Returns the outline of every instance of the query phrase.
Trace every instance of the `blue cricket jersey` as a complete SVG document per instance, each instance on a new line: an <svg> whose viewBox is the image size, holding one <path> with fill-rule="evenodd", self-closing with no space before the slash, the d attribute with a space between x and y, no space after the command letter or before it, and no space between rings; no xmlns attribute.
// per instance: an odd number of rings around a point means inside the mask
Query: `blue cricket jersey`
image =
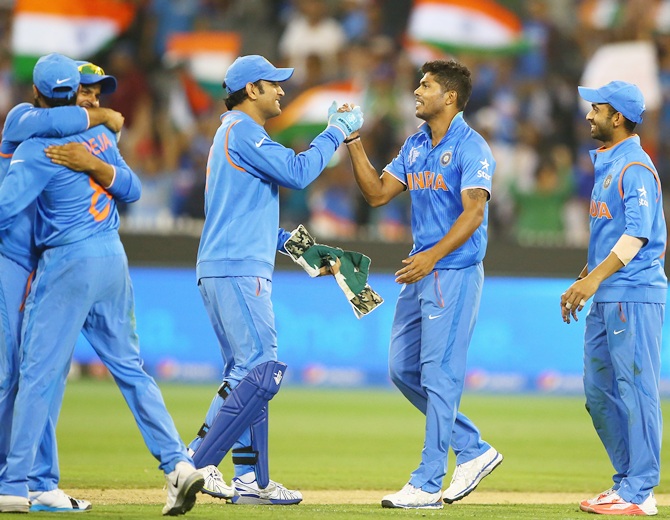
<svg viewBox="0 0 670 520"><path fill-rule="evenodd" d="M643 239L647 242L627 265L602 282L594 297L594 302L631 302L666 303L667 279L664 272L664 260L667 236L667 231L664 216L660 179L651 160L641 147L639 137L634 135L609 148L601 148L590 152L595 171L594 184L590 204L590 227L591 233L588 255L588 267L589 273L606 258L621 235L625 234Z"/></svg>
<svg viewBox="0 0 670 520"><path fill-rule="evenodd" d="M418 132L408 137L397 156L384 170L402 182L410 192L412 213L411 222L414 246L409 256L431 248L445 236L463 211L461 192L471 188L481 188L491 194L491 185L496 163L487 142L466 123L461 112L454 117L446 134L438 145L433 148L429 126L424 122ZM460 247L437 262L435 269L463 268L482 261L485 255L487 240L488 208L487 204L483 222L468 240Z"/></svg>
<svg viewBox="0 0 670 520"><path fill-rule="evenodd" d="M5 121L0 148L0 184L6 175L14 152L20 143L30 138L39 136L46 137L61 137L85 131L89 125L88 112L83 108L75 106L59 107L49 109L36 107L29 103L21 103L10 110ZM37 263L38 253L35 247L33 230L35 213L35 203L30 203L13 222L11 227L0 231L0 253L22 266L29 272L34 270Z"/></svg>
<svg viewBox="0 0 670 520"><path fill-rule="evenodd" d="M205 222L199 246L196 271L198 277L256 276L272 280L276 252L288 236L279 226L279 205L278 190L280 186L295 189L303 189L322 172L343 140L342 132L336 128L329 126L311 142L309 149L298 154L271 139L264 128L243 112L234 110L221 115L221 125L215 135L208 159L205 195Z"/></svg>
<svg viewBox="0 0 670 520"><path fill-rule="evenodd" d="M124 161L118 150L114 133L102 124L79 134L63 138L32 138L19 145L13 155L8 172L0 188L0 229L4 229L11 225L14 217L37 199L37 216L34 229L36 246L40 248L60 246L86 239L97 233L118 229L119 221L115 198L127 202L133 202L139 198L141 191L140 181ZM112 186L105 190L84 172L77 172L51 162L44 151L47 146L64 144L70 142L83 142L90 152L116 169L116 176Z"/></svg>

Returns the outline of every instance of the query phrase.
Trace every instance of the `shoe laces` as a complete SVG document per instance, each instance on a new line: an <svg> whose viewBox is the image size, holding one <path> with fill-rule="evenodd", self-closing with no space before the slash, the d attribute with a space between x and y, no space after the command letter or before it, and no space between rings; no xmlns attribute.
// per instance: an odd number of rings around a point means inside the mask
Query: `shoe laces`
<svg viewBox="0 0 670 520"><path fill-rule="evenodd" d="M457 465L455 469L454 473L452 477L451 484L455 483L457 481L463 477L464 470L463 465Z"/></svg>

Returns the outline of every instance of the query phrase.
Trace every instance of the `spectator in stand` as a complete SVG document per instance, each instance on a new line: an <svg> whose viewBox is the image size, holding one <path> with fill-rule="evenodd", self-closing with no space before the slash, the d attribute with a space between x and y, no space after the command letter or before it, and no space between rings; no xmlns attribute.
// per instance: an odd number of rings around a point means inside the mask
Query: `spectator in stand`
<svg viewBox="0 0 670 520"><path fill-rule="evenodd" d="M325 75L324 80L337 78L340 70L340 56L346 44L346 36L340 23L330 15L327 3L323 0L296 0L296 9L279 40L279 52L287 67L295 68L294 84L302 85L305 79L306 62L309 55L316 55L321 58Z"/></svg>

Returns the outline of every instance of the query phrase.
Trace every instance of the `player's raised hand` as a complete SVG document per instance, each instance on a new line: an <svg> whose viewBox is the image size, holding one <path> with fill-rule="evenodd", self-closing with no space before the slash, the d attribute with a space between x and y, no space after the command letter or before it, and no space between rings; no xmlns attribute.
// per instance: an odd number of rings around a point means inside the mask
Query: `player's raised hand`
<svg viewBox="0 0 670 520"><path fill-rule="evenodd" d="M104 124L111 130L115 133L119 133L123 126L125 120L123 115L119 112L108 108L103 108L100 110L104 110L107 118L106 122Z"/></svg>
<svg viewBox="0 0 670 520"><path fill-rule="evenodd" d="M331 112L333 105L329 108L329 113L328 126L334 126L343 132L345 138L357 131L362 127L364 120L363 114L361 109L359 106L351 107L351 105L345 104L335 112Z"/></svg>

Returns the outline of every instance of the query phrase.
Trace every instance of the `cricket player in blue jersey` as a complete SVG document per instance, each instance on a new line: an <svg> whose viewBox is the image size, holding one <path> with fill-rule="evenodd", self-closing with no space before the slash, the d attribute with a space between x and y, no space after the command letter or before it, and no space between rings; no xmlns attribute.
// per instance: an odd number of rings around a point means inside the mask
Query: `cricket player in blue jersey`
<svg viewBox="0 0 670 520"><path fill-rule="evenodd" d="M586 117L591 127L591 137L603 143L602 147L590 152L595 174L590 206L590 237L587 263L577 279L560 297L563 322L569 323L593 296L593 302L586 316L584 358L584 384L587 410L615 470L612 487L592 498L580 502L580 509L598 514L643 516L658 514L653 489L659 484L662 423L659 391L661 338L667 292L667 281L664 270L667 231L664 217L661 184L656 168L641 146L639 136L635 134L636 125L642 122L645 108L643 95L636 85L621 81L613 81L597 89L579 87L579 95L592 106Z"/></svg>
<svg viewBox="0 0 670 520"><path fill-rule="evenodd" d="M420 465L400 491L382 498L382 507L438 509L467 495L502 461L502 455L481 439L478 428L458 410L464 385L467 353L478 312L484 276L482 261L486 251L488 202L496 163L487 142L464 121L463 112L472 91L470 70L455 61L434 61L423 64L423 76L415 92L416 116L426 122L406 140L398 155L379 175L370 162L358 135L350 136L347 144L356 180L367 202L374 207L384 205L405 190L410 192L412 211L411 223L414 247L396 274L396 282L402 284L392 327L389 357L390 378L409 401L426 416L425 437ZM450 486L441 494L450 445L455 452L457 465Z"/></svg>
<svg viewBox="0 0 670 520"><path fill-rule="evenodd" d="M31 138L19 145L13 155L8 172L0 188L0 229L8 228L16 216L37 199L37 214L34 226L35 244L41 253L36 273L25 307L22 329L18 392L16 396L9 451L6 462L0 473L0 512L28 512L29 506L28 473L34 462L50 412L59 407L77 336L82 331L121 389L150 451L160 462L160 468L166 473L168 498L162 514L179 515L191 509L205 479L194 467L166 409L157 385L143 370L134 323L133 297L125 253L118 235L119 220L115 199L131 202L139 198L141 188L138 180L119 155L114 133L104 126L97 126L77 135L59 139ZM53 162L44 152L47 147L75 142L84 143L90 153L112 168L112 183L105 189L92 178ZM62 85L79 74L76 62L53 53L40 59L34 69L34 84L50 86L50 96L40 95L40 101L53 107L53 98L75 101L75 89L63 90Z"/></svg>
<svg viewBox="0 0 670 520"><path fill-rule="evenodd" d="M11 227L0 232L0 332L0 418L0 469L4 466L9 447L14 401L18 385L20 324L23 316L22 306L30 278L36 268L38 256L34 243L33 224L36 208L33 202L18 216ZM87 92L94 88L93 83L102 85L97 89L112 93L117 83L111 76L85 76L86 84L78 90L77 102L82 108L67 106L52 108L41 108L39 103L40 89L51 95L49 85L34 86L35 103L20 103L9 112L5 122L0 149L0 183L6 174L14 151L20 143L29 138L38 136L53 137L75 134L99 124L105 124L115 132L120 131L124 120L121 114L109 109L100 109L97 104L92 103ZM71 498L58 488L59 474L55 430L59 409L51 411L29 479L31 510L64 511L84 511L92 507L89 501ZM80 77L73 77L70 81L62 82L60 88L74 89L79 82ZM102 172L94 169L89 173L102 185L107 186Z"/></svg>
<svg viewBox="0 0 670 520"><path fill-rule="evenodd" d="M224 363L223 382L210 407L198 436L190 445L196 467L215 469L231 447L234 466L233 490L221 485L218 491L205 484L205 492L243 504L286 505L300 503L303 495L269 479L268 461L268 402L277 393L287 366L277 360L277 341L271 297L272 281L276 251L282 249L290 234L279 227L279 186L301 190L318 177L346 136L359 129L363 122L360 108L330 107L328 127L313 140L308 150L298 154L271 139L264 127L268 120L281 114L280 102L284 92L280 84L291 77L293 68L278 69L260 55L238 57L226 72L224 87L228 95L225 102L229 111L223 114L209 154L205 197L205 221L197 258L198 285L208 314L219 342Z"/></svg>

